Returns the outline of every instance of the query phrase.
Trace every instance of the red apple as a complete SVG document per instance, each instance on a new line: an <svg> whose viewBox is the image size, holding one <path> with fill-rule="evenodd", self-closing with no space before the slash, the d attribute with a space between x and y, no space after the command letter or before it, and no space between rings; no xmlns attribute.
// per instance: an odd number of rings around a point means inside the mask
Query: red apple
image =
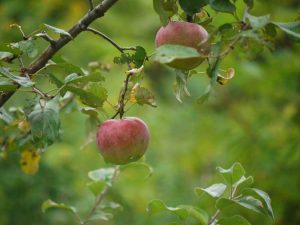
<svg viewBox="0 0 300 225"><path fill-rule="evenodd" d="M144 154L148 146L149 142L149 130L147 126L141 119L134 117L128 117L121 119L111 119L104 121L98 129L97 136L97 144L101 154L104 158L106 162L109 162L115 164L126 164L137 160L141 158Z"/></svg>
<svg viewBox="0 0 300 225"><path fill-rule="evenodd" d="M201 54L207 54L209 50L209 45L207 42L208 38L208 34L206 30L201 26L197 24L187 22L177 21L171 21L164 27L160 28L156 35L155 41L156 47L166 44L180 45L188 47L194 48ZM204 58L189 58L187 59L177 59L168 64L170 66L178 69L189 70L194 68L201 64Z"/></svg>

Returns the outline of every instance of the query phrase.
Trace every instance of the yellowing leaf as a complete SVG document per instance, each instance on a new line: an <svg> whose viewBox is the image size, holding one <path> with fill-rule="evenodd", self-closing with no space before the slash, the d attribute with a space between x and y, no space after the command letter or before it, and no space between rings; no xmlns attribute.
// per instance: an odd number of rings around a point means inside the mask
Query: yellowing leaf
<svg viewBox="0 0 300 225"><path fill-rule="evenodd" d="M229 68L225 71L221 71L225 74L224 75L218 74L217 78L217 82L222 85L224 85L228 83L234 76L235 75L235 71L234 68Z"/></svg>
<svg viewBox="0 0 300 225"><path fill-rule="evenodd" d="M38 171L39 167L40 155L38 155L35 151L29 150L24 150L21 155L20 164L22 169L25 174L29 175L33 175Z"/></svg>

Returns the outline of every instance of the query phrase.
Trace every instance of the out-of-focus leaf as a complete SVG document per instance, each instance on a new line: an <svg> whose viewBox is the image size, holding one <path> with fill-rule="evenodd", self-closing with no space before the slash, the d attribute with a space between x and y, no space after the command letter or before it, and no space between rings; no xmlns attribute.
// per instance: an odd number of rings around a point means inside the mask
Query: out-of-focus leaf
<svg viewBox="0 0 300 225"><path fill-rule="evenodd" d="M155 60L161 63L169 63L177 59L200 58L201 56L196 49L189 47L188 47L177 45L165 44L167 45L163 45L156 49L156 53Z"/></svg>
<svg viewBox="0 0 300 225"><path fill-rule="evenodd" d="M273 210L271 204L271 200L268 194L265 192L259 189L253 188L248 188L243 191L243 195L250 195L257 198L261 200L263 204L269 215L270 216L274 219L274 215Z"/></svg>
<svg viewBox="0 0 300 225"><path fill-rule="evenodd" d="M122 209L123 207L118 203L111 201L107 203L102 203L99 207L99 208L104 209Z"/></svg>
<svg viewBox="0 0 300 225"><path fill-rule="evenodd" d="M211 7L215 10L220 12L233 13L237 10L236 9L235 5L230 2L230 0L209 0L209 3Z"/></svg>
<svg viewBox="0 0 300 225"><path fill-rule="evenodd" d="M88 183L87 184L87 185L89 189L94 195L94 196L98 196L102 191L106 185L107 184L103 181L93 181Z"/></svg>
<svg viewBox="0 0 300 225"><path fill-rule="evenodd" d="M13 91L17 89L17 86L11 83L12 82L4 81L0 81L0 91Z"/></svg>
<svg viewBox="0 0 300 225"><path fill-rule="evenodd" d="M47 29L52 31L62 36L66 36L70 38L71 39L73 39L73 37L66 31L62 29L46 24L43 24L46 29L47 27Z"/></svg>
<svg viewBox="0 0 300 225"><path fill-rule="evenodd" d="M111 168L102 168L97 170L91 171L88 174L88 176L91 180L96 181L104 181L108 183L108 184L110 183L112 178L113 178L113 174L115 173L115 168L109 167Z"/></svg>
<svg viewBox="0 0 300 225"><path fill-rule="evenodd" d="M208 4L209 0L179 0L179 3L181 7L187 14L192 15L198 12L204 6Z"/></svg>
<svg viewBox="0 0 300 225"><path fill-rule="evenodd" d="M87 85L83 91L83 89L71 86L66 86L65 89L79 96L82 102L83 103L89 106L97 108L98 107L102 107L103 104L106 100L108 96L107 94L107 90L99 83L91 83Z"/></svg>
<svg viewBox="0 0 300 225"><path fill-rule="evenodd" d="M219 219L217 224L220 225L251 225L244 217L237 215L234 216L226 218L223 218Z"/></svg>
<svg viewBox="0 0 300 225"><path fill-rule="evenodd" d="M66 62L63 62L59 63L50 63L48 64L37 73L46 74L52 74L56 76L58 75L62 75L66 76L73 73L77 73L79 75L83 75L83 72L81 68L73 64Z"/></svg>
<svg viewBox="0 0 300 225"><path fill-rule="evenodd" d="M10 52L0 51L0 60L12 58L14 55L11 53Z"/></svg>
<svg viewBox="0 0 300 225"><path fill-rule="evenodd" d="M279 22L271 22L278 27L283 31L289 36L295 40L296 41L300 41L300 20L297 20L299 21L285 23Z"/></svg>
<svg viewBox="0 0 300 225"><path fill-rule="evenodd" d="M179 207L181 206L175 207L170 207L166 206L164 202L162 200L156 199L148 203L147 211L151 214L153 214L164 211L168 211L173 213L177 215L180 219L186 219L189 215L189 214L188 210L184 207Z"/></svg>
<svg viewBox="0 0 300 225"><path fill-rule="evenodd" d="M106 212L102 211L99 211L99 210L91 216L89 220L91 221L94 220L102 220L107 221L113 218L113 214L111 213Z"/></svg>
<svg viewBox="0 0 300 225"><path fill-rule="evenodd" d="M151 177L154 171L152 167L147 163L146 162L142 162L136 161L138 162L133 162L122 166L121 169L125 169L129 167L142 167L146 168L148 173L146 177L146 179L150 177L150 175Z"/></svg>
<svg viewBox="0 0 300 225"><path fill-rule="evenodd" d="M253 196L244 196L244 197L237 199L233 200L225 198L221 198L217 200L216 205L217 209L222 210L230 206L235 205L241 206L243 207L251 210L258 213L267 214L267 213L264 207L263 206L262 202L257 199L252 197Z"/></svg>
<svg viewBox="0 0 300 225"><path fill-rule="evenodd" d="M218 74L217 78L217 82L222 85L224 85L228 83L234 76L235 75L235 71L234 68L228 68L225 72L221 73Z"/></svg>
<svg viewBox="0 0 300 225"><path fill-rule="evenodd" d="M39 168L40 156L36 151L25 149L21 154L20 164L23 172L28 175L33 175L37 172Z"/></svg>
<svg viewBox="0 0 300 225"><path fill-rule="evenodd" d="M161 22L163 26L167 25L168 22L170 17L171 17L177 12L178 8L176 2L176 0L153 0L153 7L156 13L159 15L160 19Z"/></svg>
<svg viewBox="0 0 300 225"><path fill-rule="evenodd" d="M57 203L49 199L45 201L44 201L42 205L42 211L45 212L49 209L52 208L56 208L68 210L75 214L77 213L77 211L75 207L70 206L66 205L63 203Z"/></svg>
<svg viewBox="0 0 300 225"><path fill-rule="evenodd" d="M182 103L182 98L185 96L190 96L190 93L188 89L187 84L188 75L184 73L179 70L176 70L176 78L174 84L174 90L175 96L178 101Z"/></svg>
<svg viewBox="0 0 300 225"><path fill-rule="evenodd" d="M146 104L149 105L153 107L156 107L155 98L154 100L154 95L147 89L138 85L136 85L131 89L130 98L130 102L140 104L138 105L142 105Z"/></svg>
<svg viewBox="0 0 300 225"><path fill-rule="evenodd" d="M243 191L243 189L250 186L253 182L253 178L254 177L250 176L246 178L245 176L242 176L238 181L233 184L233 187L236 188L236 193L237 193L241 191Z"/></svg>
<svg viewBox="0 0 300 225"><path fill-rule="evenodd" d="M254 5L254 0L244 0L244 3L250 8L248 9L252 9Z"/></svg>
<svg viewBox="0 0 300 225"><path fill-rule="evenodd" d="M16 48L20 49L21 52L25 53L28 57L33 58L37 56L38 52L37 48L36 48L34 43L33 40L23 40L25 41L15 42L17 43L13 43L10 45L14 48Z"/></svg>
<svg viewBox="0 0 300 225"><path fill-rule="evenodd" d="M0 67L0 74L1 74L7 78L15 82L24 87L30 87L34 85L34 81L33 83L28 77L25 77L17 76L10 72L8 68L2 67Z"/></svg>
<svg viewBox="0 0 300 225"><path fill-rule="evenodd" d="M215 198L217 198L221 196L222 196L225 191L227 186L226 185L222 183L217 183L219 184L214 184L207 188L195 188L195 191L199 196L203 194L204 193L206 193Z"/></svg>
<svg viewBox="0 0 300 225"><path fill-rule="evenodd" d="M57 140L59 136L60 122L59 114L57 110L53 107L47 105L50 105L48 103L45 108L40 108L40 107L29 114L28 117L32 128L31 130L31 134L33 139L37 146L38 145L44 147L48 146L52 144Z"/></svg>
<svg viewBox="0 0 300 225"><path fill-rule="evenodd" d="M248 12L246 15L247 20L248 19L251 26L254 30L260 29L264 27L269 23L270 19L270 15L266 15L257 17L249 14Z"/></svg>
<svg viewBox="0 0 300 225"><path fill-rule="evenodd" d="M232 185L236 182L245 174L245 170L244 169L240 163L234 163L233 166L228 169L220 168L222 167L217 167L218 172L221 173L224 179L228 184Z"/></svg>

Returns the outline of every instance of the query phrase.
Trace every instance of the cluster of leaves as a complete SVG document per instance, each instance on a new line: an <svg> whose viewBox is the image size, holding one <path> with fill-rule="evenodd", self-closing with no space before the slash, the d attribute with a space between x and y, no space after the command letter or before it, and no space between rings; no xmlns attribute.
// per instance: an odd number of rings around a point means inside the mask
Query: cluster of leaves
<svg viewBox="0 0 300 225"><path fill-rule="evenodd" d="M173 19L178 20L185 20L190 17L193 22L203 26L209 33L209 38L208 42L213 46L208 54L201 54L196 49L188 47L176 45L162 45L156 51L155 60L161 63L166 64L178 59L184 59L205 58L210 61L214 58L222 59L231 51L236 47L242 52L245 52L250 57L256 56L266 48L270 50L274 49L273 42L277 32L276 27L283 31L291 38L296 41L300 41L300 20L286 23L271 21L270 15L256 16L250 14L249 11L254 7L254 1L250 0L244 0L246 9L241 19L237 14L236 1L225 0L197 0L193 1L189 0L153 0L153 7L159 16L163 26L167 25L168 21ZM221 76L222 71L219 66L214 69L218 72L217 77L213 76L214 71L211 69L215 67L209 63L209 67L206 72L209 78L213 79L198 100L201 104L209 96L215 82L223 85L233 78L232 73L226 73L225 76ZM221 24L220 26L213 25L214 19L211 15L206 12L211 9L220 13L230 13L233 17L235 22ZM186 86L188 79L182 79L177 76L175 82L175 95L178 100L182 102L182 97L189 94ZM199 74L196 70L189 74ZM186 75L185 78L191 78L191 75ZM180 88L183 84L185 87Z"/></svg>
<svg viewBox="0 0 300 225"><path fill-rule="evenodd" d="M209 217L208 213L204 210L192 205L181 205L174 207L169 207L161 200L157 199L151 201L148 205L148 212L151 214L166 211L173 213L179 217L183 224L187 224L190 219L204 225L228 225L226 224L235 225L250 225L250 222L241 215L224 215L225 209L229 207L241 207L269 216L274 220L274 217L270 198L266 192L256 188L251 188L253 181L253 176L245 176L245 171L240 163L236 163L228 169L218 167L217 170L223 177L224 183L216 183L206 188L196 187L194 190L196 195L200 197L204 194L207 194L215 200L216 213L211 217ZM172 225L181 224L173 221Z"/></svg>

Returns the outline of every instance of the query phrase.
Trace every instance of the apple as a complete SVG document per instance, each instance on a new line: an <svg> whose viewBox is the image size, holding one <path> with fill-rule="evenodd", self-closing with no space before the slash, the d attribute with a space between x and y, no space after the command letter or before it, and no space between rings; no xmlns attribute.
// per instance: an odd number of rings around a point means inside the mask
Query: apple
<svg viewBox="0 0 300 225"><path fill-rule="evenodd" d="M99 150L105 161L118 165L125 164L135 161L141 158L144 154L148 146L150 137L149 130L147 126L141 119L134 117L126 117L122 119L111 119L104 121L98 129L97 134L97 143Z"/></svg>
<svg viewBox="0 0 300 225"><path fill-rule="evenodd" d="M156 35L155 42L156 48L166 44L180 45L193 48L197 50L201 54L206 54L209 52L210 46L207 41L208 39L208 32L200 25L194 23L179 21L171 21L164 27L160 28ZM177 59L167 64L170 66L177 69L190 70L196 67L201 64L204 58L198 57L200 58Z"/></svg>

